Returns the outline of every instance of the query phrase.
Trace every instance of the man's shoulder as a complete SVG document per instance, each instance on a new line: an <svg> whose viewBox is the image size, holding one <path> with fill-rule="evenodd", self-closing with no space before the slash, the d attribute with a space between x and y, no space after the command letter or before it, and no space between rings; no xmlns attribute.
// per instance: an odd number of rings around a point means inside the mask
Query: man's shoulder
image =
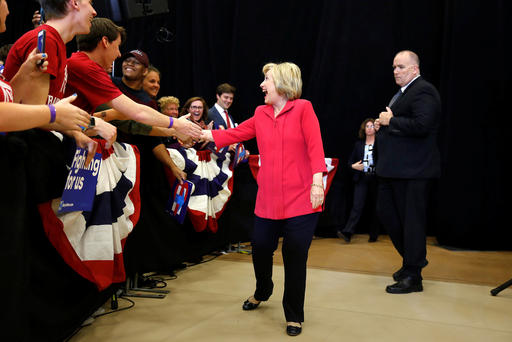
<svg viewBox="0 0 512 342"><path fill-rule="evenodd" d="M21 47L26 45L29 41L30 42L35 45L36 43L36 41L32 38L34 38L38 35L37 34L35 30L30 30L17 39L13 45L12 48L17 49L21 48Z"/></svg>
<svg viewBox="0 0 512 342"><path fill-rule="evenodd" d="M9 81L17 72L22 63L24 62L30 52L36 47L37 43L37 33L36 28L27 32L17 39L12 46L9 51L7 58L5 62L5 67L3 73L4 77Z"/></svg>
<svg viewBox="0 0 512 342"><path fill-rule="evenodd" d="M10 59L14 57L15 58L25 59L27 54L35 47L37 43L36 41L37 33L35 29L25 33L21 37L16 40L9 51L8 58ZM19 61L22 62L22 60Z"/></svg>
<svg viewBox="0 0 512 342"><path fill-rule="evenodd" d="M209 108L208 113L209 117L211 115L219 114L218 110L216 109L215 104L213 105Z"/></svg>
<svg viewBox="0 0 512 342"><path fill-rule="evenodd" d="M87 55L82 52L74 52L76 53L72 53L72 54L67 60L68 67L75 67L79 65L82 66L91 64L95 64L94 63Z"/></svg>
<svg viewBox="0 0 512 342"><path fill-rule="evenodd" d="M156 103L143 89L138 90L129 87L122 81L122 77L111 77L112 81L119 89L122 93L137 103L149 106L156 109L157 108ZM156 108L152 105L155 104Z"/></svg>
<svg viewBox="0 0 512 342"><path fill-rule="evenodd" d="M83 78L91 78L99 80L102 80L102 82L106 82L109 77L105 70L98 64L89 58L85 53L81 52L74 52L67 60L67 67L71 82L77 81L81 82Z"/></svg>
<svg viewBox="0 0 512 342"><path fill-rule="evenodd" d="M425 79L421 76L412 82L408 88L410 90L416 90L423 89L427 88L436 89L434 85Z"/></svg>
<svg viewBox="0 0 512 342"><path fill-rule="evenodd" d="M440 97L439 93L437 89L433 84L426 80L422 77L420 77L416 80L415 80L413 84L411 84L410 89L408 87L408 91L411 95L416 96L422 96L427 94L433 97L434 98L440 99Z"/></svg>
<svg viewBox="0 0 512 342"><path fill-rule="evenodd" d="M58 32L54 28L50 26L45 24L33 29L28 31L24 34L13 44L13 48L18 49L30 49L30 51L37 46L37 37L40 31L44 30L46 31L45 40L46 46L48 50L52 46L61 47L65 47L65 43L63 42L62 38Z"/></svg>

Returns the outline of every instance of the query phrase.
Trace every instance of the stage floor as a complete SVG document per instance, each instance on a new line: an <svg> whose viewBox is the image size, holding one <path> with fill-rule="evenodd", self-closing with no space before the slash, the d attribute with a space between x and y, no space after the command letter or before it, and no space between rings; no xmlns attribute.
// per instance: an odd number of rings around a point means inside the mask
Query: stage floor
<svg viewBox="0 0 512 342"><path fill-rule="evenodd" d="M430 240L428 250L430 263L424 271L424 292L404 295L393 295L385 293L384 287L392 282L390 274L399 266L399 260L388 239L382 236L377 243L368 243L365 235L359 235L348 245L335 239L315 239L310 252L303 333L293 340L302 341L512 341L512 288L506 289L495 298L489 294L490 289L512 277L512 252L449 251L435 246ZM170 293L165 299L135 298L135 308L97 318L92 325L83 328L69 341L122 341L126 342L175 341L288 341L292 338L285 334L285 322L281 304L283 285L283 269L280 263L280 255L276 255L276 265L274 269L275 295L253 312L244 312L241 308L242 302L255 290L250 255L230 253L208 262L179 271L177 280L167 280ZM120 299L120 307L128 305Z"/></svg>
<svg viewBox="0 0 512 342"><path fill-rule="evenodd" d="M368 235L362 235L356 234L348 244L341 240L328 238L318 238L314 240L310 249L308 267L337 271L389 276L401 267L401 258L395 250L388 236L380 236L377 242L367 243ZM438 246L434 237L428 237L427 242L427 257L429 264L423 271L424 279L494 286L504 282L512 277L512 251L477 251L448 249ZM223 257L223 260L242 261L252 262L250 256L237 253L231 253ZM274 259L275 264L283 264L279 246Z"/></svg>

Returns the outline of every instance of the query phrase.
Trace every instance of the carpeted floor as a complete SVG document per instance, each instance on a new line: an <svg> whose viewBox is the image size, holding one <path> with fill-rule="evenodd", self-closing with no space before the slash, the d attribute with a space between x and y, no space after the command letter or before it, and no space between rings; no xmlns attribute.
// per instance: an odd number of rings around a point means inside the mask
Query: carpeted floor
<svg viewBox="0 0 512 342"><path fill-rule="evenodd" d="M423 279L493 286L498 286L512 277L512 251L472 251L450 250L439 246L434 238L429 238L427 244L427 257L429 264L423 271ZM373 243L367 243L368 235L355 235L349 244L338 239L326 238L318 238L313 241L309 254L308 266L312 268L377 275L390 275L401 266L401 259L395 250L388 236L380 236L378 241ZM250 254L234 253L229 253L222 256L220 260L251 262ZM279 246L274 258L275 264L283 264ZM250 250L250 243L245 243L244 250Z"/></svg>

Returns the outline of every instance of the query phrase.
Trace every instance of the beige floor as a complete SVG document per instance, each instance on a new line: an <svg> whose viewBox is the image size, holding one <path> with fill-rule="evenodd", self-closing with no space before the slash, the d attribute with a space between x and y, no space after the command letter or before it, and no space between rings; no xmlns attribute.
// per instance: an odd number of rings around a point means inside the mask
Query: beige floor
<svg viewBox="0 0 512 342"><path fill-rule="evenodd" d="M305 310L306 316L302 334L293 340L302 341L512 341L512 288L506 289L496 297L489 295L491 286L476 285L429 280L424 281L424 292L404 295L385 294L384 287L391 282L390 276L362 274L310 268L308 272L308 279ZM135 308L97 318L92 325L83 328L72 338L71 342L92 341L154 342L167 341L289 341L292 337L285 335L285 324L281 304L283 270L281 265L274 266L275 295L255 311L245 312L241 310L242 301L253 291L254 282L251 262L230 261L221 257L213 261L188 268L178 273L178 278L167 283L171 292L165 299L135 299ZM120 306L126 305L120 299Z"/></svg>
<svg viewBox="0 0 512 342"><path fill-rule="evenodd" d="M368 234L358 234L353 236L352 241L348 244L338 239L326 238L318 238L314 240L309 251L308 267L335 271L387 276L400 268L402 261L388 236L380 236L376 243L368 243ZM435 237L428 237L427 242L427 256L429 263L422 273L423 279L465 283L469 284L495 286L504 282L512 276L512 251L483 251L461 250L449 250L438 245ZM238 253L231 253L223 256L223 260L251 262L251 256ZM275 264L282 264L282 259L280 248L277 249L274 260Z"/></svg>

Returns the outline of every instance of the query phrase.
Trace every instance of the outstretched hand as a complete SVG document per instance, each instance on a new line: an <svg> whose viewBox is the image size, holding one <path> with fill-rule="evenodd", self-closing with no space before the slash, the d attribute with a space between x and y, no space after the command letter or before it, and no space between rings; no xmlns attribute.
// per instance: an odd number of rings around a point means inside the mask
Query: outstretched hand
<svg viewBox="0 0 512 342"><path fill-rule="evenodd" d="M68 97L61 100L55 104L56 114L55 119L56 123L60 124L66 130L80 130L80 127L87 127L90 122L90 117L88 113L70 103L75 100L77 96L76 94L73 95Z"/></svg>
<svg viewBox="0 0 512 342"><path fill-rule="evenodd" d="M102 138L106 140L105 148L109 149L116 140L117 136L117 128L111 124L105 121L100 118L95 118L95 127L91 130L91 134L89 134L89 130L87 130L88 135L98 135L102 137Z"/></svg>
<svg viewBox="0 0 512 342"><path fill-rule="evenodd" d="M182 135L196 139L199 139L201 134L201 128L196 124L189 120L190 114L188 114L174 120L173 128L175 129L179 139L181 134ZM184 138L179 140L185 140Z"/></svg>
<svg viewBox="0 0 512 342"><path fill-rule="evenodd" d="M212 132L211 130L202 130L200 137L200 139L206 141L210 142L214 141L213 137Z"/></svg>

